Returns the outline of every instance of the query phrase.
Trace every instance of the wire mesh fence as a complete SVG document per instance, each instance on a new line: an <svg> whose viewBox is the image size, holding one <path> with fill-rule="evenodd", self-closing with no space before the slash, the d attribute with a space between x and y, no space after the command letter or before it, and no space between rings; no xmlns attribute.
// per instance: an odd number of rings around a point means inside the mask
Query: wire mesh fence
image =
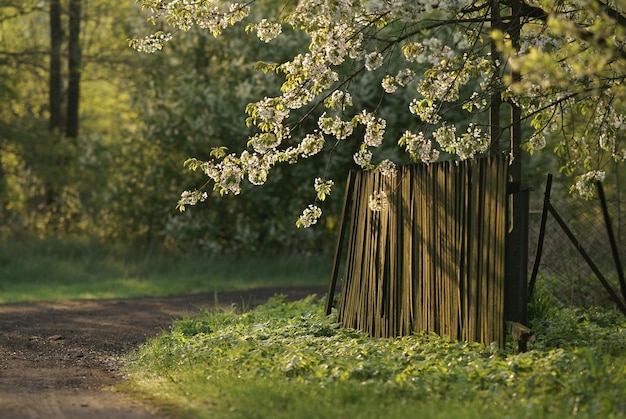
<svg viewBox="0 0 626 419"><path fill-rule="evenodd" d="M580 253L553 217L548 215L543 247L536 284L535 291L550 298L557 305L563 307L616 307L611 297ZM573 233L580 245L589 256L610 285L620 295L618 271L614 260L600 200L596 197L587 201L562 193L550 196L550 202ZM622 266L626 260L626 227L623 220L626 215L626 202L620 202L617 198L617 194L607 194L607 206ZM529 276L535 260L542 212L542 201L530 210L529 229Z"/></svg>

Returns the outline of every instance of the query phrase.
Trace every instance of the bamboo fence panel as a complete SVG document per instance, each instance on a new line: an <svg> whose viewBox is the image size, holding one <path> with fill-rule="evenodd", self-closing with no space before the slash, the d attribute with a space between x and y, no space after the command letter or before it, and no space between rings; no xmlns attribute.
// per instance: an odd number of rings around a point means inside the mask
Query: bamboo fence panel
<svg viewBox="0 0 626 419"><path fill-rule="evenodd" d="M451 162L400 167L397 175L385 177L373 171L355 173L351 205L347 257L338 316L343 325L366 331L373 336L382 337L405 335L418 331L433 332L458 340L504 344L504 305L507 164L505 157L492 157L472 162ZM372 193L383 191L387 194L388 204L380 211L369 210L369 200Z"/></svg>

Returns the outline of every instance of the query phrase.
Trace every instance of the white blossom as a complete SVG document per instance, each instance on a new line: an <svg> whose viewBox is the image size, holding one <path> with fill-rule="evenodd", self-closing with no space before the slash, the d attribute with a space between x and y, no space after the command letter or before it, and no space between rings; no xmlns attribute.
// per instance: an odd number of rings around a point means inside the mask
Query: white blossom
<svg viewBox="0 0 626 419"><path fill-rule="evenodd" d="M353 158L356 164L360 166L361 168L365 169L369 169L373 168L373 166L371 162L372 158L372 152L366 149L361 149L354 154Z"/></svg>
<svg viewBox="0 0 626 419"><path fill-rule="evenodd" d="M578 194L582 198L587 200L593 197L596 186L597 181L601 182L604 181L606 173L603 171L593 170L595 171L590 171L580 176L577 181L573 188Z"/></svg>
<svg viewBox="0 0 626 419"><path fill-rule="evenodd" d="M354 121L363 125L365 125L364 144L371 147L379 147L382 143L386 126L386 122L384 119L378 118L372 113L363 110L362 112L354 117Z"/></svg>
<svg viewBox="0 0 626 419"><path fill-rule="evenodd" d="M405 131L405 132L398 142L400 146L404 146L405 150L411 157L415 161L421 161L425 163L430 163L436 161L439 157L439 151L432 147L432 142L426 139L422 131L417 134L410 131Z"/></svg>
<svg viewBox="0 0 626 419"><path fill-rule="evenodd" d="M331 95L324 100L324 104L326 108L344 110L348 107L353 105L352 101L352 97L350 93L342 90L335 90Z"/></svg>
<svg viewBox="0 0 626 419"><path fill-rule="evenodd" d="M399 71L395 77L395 81L398 85L402 87L406 87L408 85L413 81L415 76L415 72L411 69L407 68Z"/></svg>
<svg viewBox="0 0 626 419"><path fill-rule="evenodd" d="M296 226L299 228L308 228L317 223L318 219L322 216L322 212L320 208L312 204L310 204L303 212L296 222Z"/></svg>
<svg viewBox="0 0 626 419"><path fill-rule="evenodd" d="M539 150L543 149L546 145L546 139L544 135L539 133L537 134L532 136L529 141L530 143L530 147L534 150Z"/></svg>
<svg viewBox="0 0 626 419"><path fill-rule="evenodd" d="M433 103L429 99L424 99L420 100L414 99L412 103L408 106L411 113L416 115L420 117L423 122L428 124L435 125L439 123L441 119L441 115L439 113L439 108Z"/></svg>
<svg viewBox="0 0 626 419"><path fill-rule="evenodd" d="M395 163L388 159L384 159L386 160L381 161L376 168L382 176L388 177L391 176L395 176L397 173L397 168Z"/></svg>
<svg viewBox="0 0 626 419"><path fill-rule="evenodd" d="M377 69L381 67L383 63L384 59L384 57L378 52L373 52L371 53L366 55L365 58L365 66L368 71L372 71Z"/></svg>
<svg viewBox="0 0 626 419"><path fill-rule="evenodd" d="M208 194L206 192L194 190L196 191L192 191L186 190L181 193L181 197L178 204L182 209L186 205L195 205L199 202L204 202L208 198Z"/></svg>
<svg viewBox="0 0 626 419"><path fill-rule="evenodd" d="M398 88L399 84L398 84L393 76L388 75L383 78L381 84L383 88L386 93L394 93Z"/></svg>
<svg viewBox="0 0 626 419"><path fill-rule="evenodd" d="M353 131L354 127L350 121L343 121L339 116L327 117L325 113L320 116L318 121L318 125L321 130L324 134L333 135L339 140L345 139L351 135Z"/></svg>
<svg viewBox="0 0 626 419"><path fill-rule="evenodd" d="M145 37L141 39L136 39L131 41L131 45L139 52L150 53L154 53L163 49L164 44L172 38L172 34L170 33L157 32L157 33Z"/></svg>
<svg viewBox="0 0 626 419"><path fill-rule="evenodd" d="M238 195L241 191L240 183L244 175L244 171L239 164L239 159L234 155L229 155L224 158L224 160L217 165L220 174L219 178L216 182L217 185L221 194L226 194L231 193L234 195Z"/></svg>
<svg viewBox="0 0 626 419"><path fill-rule="evenodd" d="M299 153L305 158L310 157L320 152L323 148L325 142L324 138L322 134L318 132L310 134L308 134L305 136L299 145L298 148Z"/></svg>
<svg viewBox="0 0 626 419"><path fill-rule="evenodd" d="M387 195L385 191L382 190L378 192L373 192L369 197L368 206L371 211L378 212L385 211L388 207L388 200Z"/></svg>
<svg viewBox="0 0 626 419"><path fill-rule="evenodd" d="M325 180L320 178L316 178L314 184L314 188L316 192L317 197L320 201L324 201L331 192L331 190L334 184L333 180Z"/></svg>
<svg viewBox="0 0 626 419"><path fill-rule="evenodd" d="M271 22L266 19L263 19L255 25L257 37L262 41L267 43L274 39L280 35L282 31L282 26L278 23Z"/></svg>

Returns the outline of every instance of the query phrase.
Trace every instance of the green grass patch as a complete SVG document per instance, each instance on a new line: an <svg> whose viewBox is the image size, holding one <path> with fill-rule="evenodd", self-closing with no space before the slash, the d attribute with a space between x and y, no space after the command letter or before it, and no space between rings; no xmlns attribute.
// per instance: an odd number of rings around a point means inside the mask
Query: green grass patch
<svg viewBox="0 0 626 419"><path fill-rule="evenodd" d="M23 239L0 243L0 303L27 301L99 298L118 298L144 296L163 296L234 290L270 286L323 285L328 283L332 262L332 257L295 255L204 255L200 254L175 256L151 250L98 243L82 240L30 240Z"/></svg>
<svg viewBox="0 0 626 419"><path fill-rule="evenodd" d="M626 414L626 330L623 317L613 312L559 310L534 325L539 338L528 353L517 354L512 342L503 348L456 342L431 334L423 334L393 339L376 339L338 325L334 316L324 316L321 304L309 299L293 303L277 298L243 315L230 312L205 313L198 317L178 321L171 332L146 343L127 367L130 379L125 388L152 400L176 417L203 418L382 418L409 417L434 418L475 417L486 418L586 417L621 417Z"/></svg>

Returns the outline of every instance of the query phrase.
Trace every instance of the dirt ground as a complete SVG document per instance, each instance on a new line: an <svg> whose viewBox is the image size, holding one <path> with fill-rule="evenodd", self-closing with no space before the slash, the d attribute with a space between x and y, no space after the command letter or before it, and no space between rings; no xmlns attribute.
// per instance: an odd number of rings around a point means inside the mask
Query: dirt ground
<svg viewBox="0 0 626 419"><path fill-rule="evenodd" d="M88 300L0 305L0 418L6 418L89 419L118 418L166 418L145 401L132 400L128 395L113 391L111 387L125 379L120 372L123 357L151 337L168 330L174 319L187 315L192 316L200 310L213 307L216 299L214 294L173 297L106 300ZM216 298L220 305L229 306L233 304L250 307L263 303L274 294L285 294L291 300L301 299L310 294L325 295L325 287L298 287L294 288L267 288L244 291L219 293Z"/></svg>

